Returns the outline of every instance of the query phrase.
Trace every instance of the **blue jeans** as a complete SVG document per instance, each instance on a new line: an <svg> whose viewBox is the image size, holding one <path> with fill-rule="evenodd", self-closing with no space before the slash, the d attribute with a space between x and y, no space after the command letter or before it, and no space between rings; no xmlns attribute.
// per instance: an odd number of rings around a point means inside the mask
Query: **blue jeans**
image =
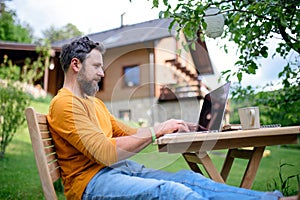
<svg viewBox="0 0 300 200"><path fill-rule="evenodd" d="M154 199L169 200L178 200L182 199L186 200L219 199L225 200L226 199L230 200L234 199L245 200L251 199L255 200L259 199L270 200L276 200L283 196L279 191L271 192L262 192L235 187L213 181L197 173L188 170L184 170L174 173L157 170L149 169L133 161L128 160L124 160L101 170L93 177L87 186L82 197L83 200L102 200L106 199L133 200L137 199L140 200Z"/></svg>

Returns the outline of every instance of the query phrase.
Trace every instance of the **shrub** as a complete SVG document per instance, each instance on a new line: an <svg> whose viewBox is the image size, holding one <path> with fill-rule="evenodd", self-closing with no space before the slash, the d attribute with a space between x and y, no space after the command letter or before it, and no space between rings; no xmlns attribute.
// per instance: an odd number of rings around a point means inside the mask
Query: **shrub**
<svg viewBox="0 0 300 200"><path fill-rule="evenodd" d="M23 124L25 118L24 114L24 110L29 104L29 97L23 90L18 87L18 84L13 84L9 83L5 84L1 83L0 86L0 158L4 157L6 147L11 141L18 127Z"/></svg>
<svg viewBox="0 0 300 200"><path fill-rule="evenodd" d="M25 119L24 112L25 108L29 106L30 101L30 97L25 93L30 93L34 97L46 96L46 94L40 87L40 90L32 86L34 82L42 77L44 73L44 69L49 66L49 61L51 53L49 44L45 44L45 46L38 47L36 50L38 54L37 60L32 62L28 57L25 61L25 65L22 67L16 65L10 60L9 60L7 55L4 55L3 61L0 65L0 158L4 157L6 147L11 141L18 127L22 125Z"/></svg>

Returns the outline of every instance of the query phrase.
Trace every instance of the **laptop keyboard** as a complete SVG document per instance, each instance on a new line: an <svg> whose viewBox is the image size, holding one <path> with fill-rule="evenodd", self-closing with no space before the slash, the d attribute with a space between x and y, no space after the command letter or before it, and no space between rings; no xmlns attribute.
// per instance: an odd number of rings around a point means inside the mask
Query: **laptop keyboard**
<svg viewBox="0 0 300 200"><path fill-rule="evenodd" d="M162 137L173 137L180 136L193 135L197 134L210 133L215 133L220 131L214 130L207 130L209 131L205 131L191 132L182 132L167 134L166 134Z"/></svg>

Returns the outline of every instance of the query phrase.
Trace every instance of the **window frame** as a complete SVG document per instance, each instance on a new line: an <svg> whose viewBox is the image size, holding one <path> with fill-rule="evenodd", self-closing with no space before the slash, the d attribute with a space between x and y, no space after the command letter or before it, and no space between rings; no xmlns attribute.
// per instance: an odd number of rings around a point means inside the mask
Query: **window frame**
<svg viewBox="0 0 300 200"><path fill-rule="evenodd" d="M122 74L123 72L123 86L127 88L133 88L141 85L141 70L140 65L136 64L137 65L132 65L124 66L123 69ZM138 70L138 83L136 84L134 84L131 86L127 83L126 78L126 72L127 68L129 70L134 68L137 68Z"/></svg>
<svg viewBox="0 0 300 200"><path fill-rule="evenodd" d="M118 111L119 117L119 119L126 121L130 121L132 117L132 114L130 109L123 109ZM127 112L128 114L128 119L124 119L126 118L124 117Z"/></svg>

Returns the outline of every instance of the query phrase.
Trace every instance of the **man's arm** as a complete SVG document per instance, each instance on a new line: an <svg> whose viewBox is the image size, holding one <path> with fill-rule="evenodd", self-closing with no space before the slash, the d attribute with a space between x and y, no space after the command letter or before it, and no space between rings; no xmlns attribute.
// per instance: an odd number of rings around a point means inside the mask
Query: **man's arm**
<svg viewBox="0 0 300 200"><path fill-rule="evenodd" d="M116 140L116 144L118 160L122 160L130 157L142 150L152 142L152 134L150 130L150 128L139 128L136 134L131 135L129 136L117 137ZM189 130L187 124L182 120L178 120L173 119L166 121L157 125L153 127L156 137L157 138L158 138L166 134L175 132L178 130L180 130L188 132Z"/></svg>

